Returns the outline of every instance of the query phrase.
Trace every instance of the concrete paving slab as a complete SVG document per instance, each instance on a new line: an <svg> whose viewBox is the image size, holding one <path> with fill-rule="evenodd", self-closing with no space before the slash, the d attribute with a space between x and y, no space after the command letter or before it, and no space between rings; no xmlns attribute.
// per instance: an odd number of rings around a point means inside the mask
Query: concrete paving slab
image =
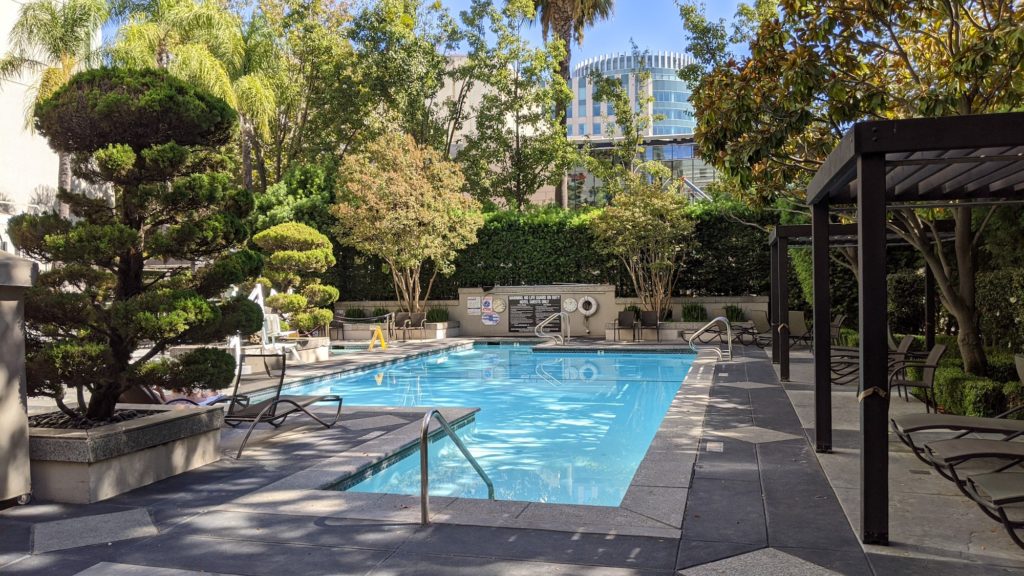
<svg viewBox="0 0 1024 576"><path fill-rule="evenodd" d="M155 536L158 532L145 508L134 510L45 522L34 525L32 538L34 554L98 544L151 536Z"/></svg>
<svg viewBox="0 0 1024 576"><path fill-rule="evenodd" d="M514 561L492 558L399 553L386 560L372 572L370 576L434 576L442 574L448 576L585 576L652 576L667 573L660 571L652 571L636 569L526 561Z"/></svg>
<svg viewBox="0 0 1024 576"><path fill-rule="evenodd" d="M721 386L746 390L750 390L768 388L778 388L778 384L770 384L758 382L742 381L738 382L721 382L717 383L717 386Z"/></svg>
<svg viewBox="0 0 1024 576"><path fill-rule="evenodd" d="M768 542L763 499L760 483L739 481L712 479L695 479L689 491L682 533L685 538L696 540L745 543L766 546Z"/></svg>
<svg viewBox="0 0 1024 576"><path fill-rule="evenodd" d="M204 576L234 576L222 573L198 572L187 570L171 569L106 562L102 562L78 573L76 576L193 576L201 574Z"/></svg>
<svg viewBox="0 0 1024 576"><path fill-rule="evenodd" d="M686 569L679 573L683 576L733 576L739 574L750 576L787 576L798 574L805 576L838 576L838 572L826 569L792 555L769 548Z"/></svg>
<svg viewBox="0 0 1024 576"><path fill-rule="evenodd" d="M757 544L714 541L703 541L684 538L680 540L677 557L676 569L683 569L713 562L723 559L760 549L764 546Z"/></svg>
<svg viewBox="0 0 1024 576"><path fill-rule="evenodd" d="M638 486L634 485L630 487L619 507L626 509L674 528L680 528L682 523L688 490L684 488Z"/></svg>

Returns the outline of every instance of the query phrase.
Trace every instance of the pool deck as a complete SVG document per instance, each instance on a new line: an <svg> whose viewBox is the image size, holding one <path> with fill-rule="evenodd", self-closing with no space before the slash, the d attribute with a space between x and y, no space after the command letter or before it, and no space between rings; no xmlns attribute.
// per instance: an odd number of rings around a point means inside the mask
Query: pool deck
<svg viewBox="0 0 1024 576"><path fill-rule="evenodd" d="M1024 574L1024 557L994 522L956 507L956 522L973 522L967 545L956 548L927 539L942 531L945 508L932 509L934 502L917 502L894 489L893 547L862 549L846 515L856 510L854 434L839 432L855 425L855 405L842 398L835 401L838 453L817 458L807 439L809 361L794 356L793 379L783 387L762 349L736 346L734 361L717 363L704 352L677 395L620 508L431 498L432 525L419 526L419 497L335 492L319 489L332 480L388 455L416 438L423 409L346 406L341 424L327 431L299 418L276 430L260 430L240 461L227 456L215 464L88 506L36 503L0 511L0 574L185 576L193 573L259 575L302 574L434 574L497 575L574 574L609 576L672 574L916 574L939 575ZM406 343L383 351L343 355L321 364L290 368L290 380L367 367L470 342L461 340L443 343ZM222 449L231 454L242 433L225 428ZM445 410L451 419L471 417L471 410ZM898 466L893 465L894 482L903 482Z"/></svg>

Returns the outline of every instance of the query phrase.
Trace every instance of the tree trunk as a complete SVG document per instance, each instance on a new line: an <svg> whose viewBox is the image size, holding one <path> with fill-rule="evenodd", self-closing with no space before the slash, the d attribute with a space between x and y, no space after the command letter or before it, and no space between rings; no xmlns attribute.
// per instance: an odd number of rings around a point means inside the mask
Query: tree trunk
<svg viewBox="0 0 1024 576"><path fill-rule="evenodd" d="M980 334L976 300L976 251L974 247L972 228L972 209L968 207L955 208L955 251L957 263L957 276L960 305L952 310L959 326L958 342L966 373L978 375L986 375L988 364Z"/></svg>
<svg viewBox="0 0 1024 576"><path fill-rule="evenodd" d="M572 13L568 10L561 10L554 18L553 28L556 36L564 42L565 56L559 63L558 70L559 75L571 89L570 83L570 74L572 34ZM555 202L559 207L568 208L568 174L563 174L560 182L555 191ZM567 134L567 106L571 106L573 102L566 103L560 100L556 107L556 112L559 119L563 135ZM564 7L561 3L556 2L555 7Z"/></svg>
<svg viewBox="0 0 1024 576"><path fill-rule="evenodd" d="M71 166L71 154L61 151L58 155L58 189L70 192L73 184L73 176ZM70 210L69 205L61 201L59 204L59 215L64 218L70 217Z"/></svg>
<svg viewBox="0 0 1024 576"><path fill-rule="evenodd" d="M85 415L87 419L98 421L108 420L114 413L117 401L120 395L120 390L113 387L100 387L92 393Z"/></svg>

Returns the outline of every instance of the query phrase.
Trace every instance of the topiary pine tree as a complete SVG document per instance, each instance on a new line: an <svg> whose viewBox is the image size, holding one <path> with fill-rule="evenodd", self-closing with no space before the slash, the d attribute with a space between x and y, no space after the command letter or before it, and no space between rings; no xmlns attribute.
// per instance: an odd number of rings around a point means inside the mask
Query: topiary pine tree
<svg viewBox="0 0 1024 576"><path fill-rule="evenodd" d="M157 358L167 347L182 343L215 341L237 332L253 333L262 325L262 311L251 302L218 298L230 285L258 274L263 262L258 254L247 250L233 251L249 236L243 221L253 207L251 194L234 186L217 149L231 140L237 116L224 101L197 90L162 71L103 68L80 73L35 108L35 126L56 151L72 154L74 174L89 183L108 186L110 198L92 198L63 189L58 195L71 209L72 219L52 214L13 217L8 230L15 245L41 261L60 263L44 274L26 296L27 378L31 395L52 397L66 414L94 422L112 419L118 397L137 383L171 389L222 388L231 383L235 363L230 353L204 347L170 360ZM61 401L68 387L77 390L79 405L76 411ZM154 257L180 263L155 270L145 264ZM91 395L85 408L86 389Z"/></svg>
<svg viewBox="0 0 1024 576"><path fill-rule="evenodd" d="M253 236L253 243L268 257L265 274L270 283L280 292L267 299L267 304L287 314L291 327L306 333L327 325L333 319L333 311L321 307L333 304L339 297L339 289L321 284L318 276L336 264L330 239L310 226L295 222L287 222L267 229Z"/></svg>

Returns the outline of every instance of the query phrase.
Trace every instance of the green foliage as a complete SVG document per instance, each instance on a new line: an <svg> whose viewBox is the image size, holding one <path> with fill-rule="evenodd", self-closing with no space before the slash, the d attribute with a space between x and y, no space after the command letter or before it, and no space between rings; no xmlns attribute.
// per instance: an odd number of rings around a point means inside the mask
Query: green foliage
<svg viewBox="0 0 1024 576"><path fill-rule="evenodd" d="M724 310L726 317L729 322L742 322L746 321L746 316L744 311L741 307L734 305L725 305Z"/></svg>
<svg viewBox="0 0 1024 576"><path fill-rule="evenodd" d="M279 182L271 186L263 193L256 196L252 222L254 230L261 231L276 225L288 222L296 222L305 224L325 234L330 232L335 222L329 211L330 205L335 202L335 169L317 164L299 164L290 169Z"/></svg>
<svg viewBox="0 0 1024 576"><path fill-rule="evenodd" d="M918 271L903 271L887 275L888 283L888 307L889 329L896 333L922 334L924 330L924 276Z"/></svg>
<svg viewBox="0 0 1024 576"><path fill-rule="evenodd" d="M708 316L706 308L702 304L696 303L687 303L682 306L681 320L684 322L704 322L708 320Z"/></svg>
<svg viewBox="0 0 1024 576"><path fill-rule="evenodd" d="M368 255L379 257L388 264L399 300L404 308L412 312L420 311L429 297L434 279L438 273L451 274L457 251L477 241L476 233L483 223L479 203L461 194L464 180L457 166L432 149L417 145L409 135L389 134L369 144L363 153L346 156L342 170L346 200L332 209L339 222L338 240ZM425 287L421 285L421 273L428 262L433 272Z"/></svg>
<svg viewBox="0 0 1024 576"><path fill-rule="evenodd" d="M426 322L447 322L449 318L449 312L447 308L441 307L432 307L426 311Z"/></svg>
<svg viewBox="0 0 1024 576"><path fill-rule="evenodd" d="M161 359L145 364L140 370L138 381L147 385L184 394L190 394L200 390L219 390L232 385L236 369L236 363L234 357L226 351L212 348L199 348L172 359Z"/></svg>
<svg viewBox="0 0 1024 576"><path fill-rule="evenodd" d="M305 310L309 305L308 299L304 296L300 294L278 293L272 296L269 296L265 299L266 305L280 311L285 314L293 314Z"/></svg>
<svg viewBox="0 0 1024 576"><path fill-rule="evenodd" d="M1011 268L979 274L977 280L977 300L983 337L989 344L1007 347L1016 350L1024 349L1024 268ZM992 358L989 358L991 368Z"/></svg>
<svg viewBox="0 0 1024 576"><path fill-rule="evenodd" d="M344 312L345 318L360 319L367 317L366 313L363 309L357 308L347 308Z"/></svg>
<svg viewBox="0 0 1024 576"><path fill-rule="evenodd" d="M390 311L386 308L382 307L375 307L371 313L371 317L379 317L387 315Z"/></svg>
<svg viewBox="0 0 1024 576"><path fill-rule="evenodd" d="M767 226L777 222L775 213L758 210L734 202L717 201L690 203L685 212L694 225L692 240L686 244L686 266L679 281L679 291L685 294L700 296L767 294L770 288L770 267Z"/></svg>
<svg viewBox="0 0 1024 576"><path fill-rule="evenodd" d="M319 276L336 263L333 253L333 247L328 237L307 225L295 222L284 222L257 233L252 239L253 243L263 251L268 260L264 273L279 293L266 299L268 305L288 315L292 325L304 332L325 326L330 320L322 324L309 326L313 322L326 317L321 313L314 314L314 309L330 304L337 300L339 293L336 288L321 285Z"/></svg>
<svg viewBox="0 0 1024 576"><path fill-rule="evenodd" d="M333 319L333 313L330 309L317 308L314 308L293 314L290 318L290 326L304 333L308 333L328 325Z"/></svg>
<svg viewBox="0 0 1024 576"><path fill-rule="evenodd" d="M170 76L164 71L152 69L134 70L115 68L100 68L80 73L72 81L35 106L36 128L56 150L92 153L116 143L128 146L137 153L152 146L173 142L180 146L218 146L229 142L237 117L225 102Z"/></svg>
<svg viewBox="0 0 1024 576"><path fill-rule="evenodd" d="M248 251L235 251L249 233L243 222L252 207L251 195L232 186L230 177L216 171L224 166L216 148L228 141L236 116L224 102L156 70L135 71L105 68L78 74L36 107L36 125L56 151L71 155L73 171L87 183L109 185L112 199L95 198L83 192L61 191L61 200L69 205L73 220L53 214L25 215L11 220L10 230L14 243L41 261L63 263L40 275L38 285L27 293L25 311L29 394L51 396L66 413L100 421L110 418L119 394L142 381L144 373L162 373L184 388L210 377L206 387L219 386L230 380L231 367L222 363L223 358L202 352L181 361L174 370L146 364L170 346L188 342L216 341L241 331L258 330L254 304L222 301L219 295L228 285L258 271L261 261ZM89 405L73 411L62 403L63 390L70 387L90 392ZM172 259L186 263L157 273L145 269L149 259ZM188 261L208 262L198 274L192 274ZM132 356L145 342L149 351L140 358Z"/></svg>
<svg viewBox="0 0 1024 576"><path fill-rule="evenodd" d="M671 192L666 192L640 178L630 178L631 184L617 197L614 205L607 208L592 220L597 249L618 259L626 269L637 295L642 301L645 308L655 311L661 318L673 293L685 259L685 248L692 238L693 224L686 214L686 198Z"/></svg>
<svg viewBox="0 0 1024 576"><path fill-rule="evenodd" d="M340 295L338 288L317 283L304 286L302 290L302 295L306 297L311 306L319 307L330 306L339 299Z"/></svg>
<svg viewBox="0 0 1024 576"><path fill-rule="evenodd" d="M488 87L475 110L475 132L467 136L466 143L456 157L466 177L468 191L484 204L500 198L507 206L522 209L537 190L546 184L557 184L574 161L575 149L566 139L564 126L549 112L559 103L569 101L572 93L557 72L558 63L564 52L558 44L538 49L530 46L521 33L534 15L534 4L529 0L512 0L499 9L489 0L476 0L464 18L482 29L486 20L489 33L471 36L467 66L475 67L477 80Z"/></svg>

